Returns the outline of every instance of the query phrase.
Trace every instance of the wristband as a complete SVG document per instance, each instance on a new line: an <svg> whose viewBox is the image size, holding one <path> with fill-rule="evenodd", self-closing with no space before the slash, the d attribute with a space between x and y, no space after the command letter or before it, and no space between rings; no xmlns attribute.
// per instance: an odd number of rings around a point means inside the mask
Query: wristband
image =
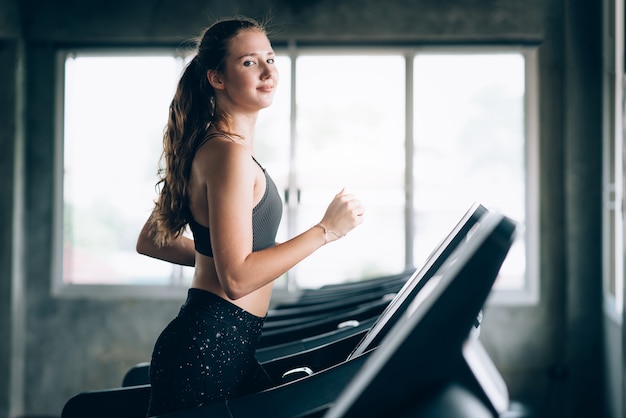
<svg viewBox="0 0 626 418"><path fill-rule="evenodd" d="M341 235L329 229L321 223L319 223L313 226L321 228L324 232L324 236L325 242L326 245L329 241L328 240L328 235L329 233L334 235L339 239L341 238L345 235Z"/></svg>

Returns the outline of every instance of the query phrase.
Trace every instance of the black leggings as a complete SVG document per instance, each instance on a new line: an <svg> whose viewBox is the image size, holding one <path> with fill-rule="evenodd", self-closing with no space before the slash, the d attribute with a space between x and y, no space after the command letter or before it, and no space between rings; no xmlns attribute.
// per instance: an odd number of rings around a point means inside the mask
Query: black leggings
<svg viewBox="0 0 626 418"><path fill-rule="evenodd" d="M156 341L150 365L150 380L152 389L148 417L200 406L213 401L226 399L265 389L271 386L271 380L254 356L255 350L260 337L264 318L258 317L214 294L200 289L190 288L188 294L188 298L175 319L171 321Z"/></svg>

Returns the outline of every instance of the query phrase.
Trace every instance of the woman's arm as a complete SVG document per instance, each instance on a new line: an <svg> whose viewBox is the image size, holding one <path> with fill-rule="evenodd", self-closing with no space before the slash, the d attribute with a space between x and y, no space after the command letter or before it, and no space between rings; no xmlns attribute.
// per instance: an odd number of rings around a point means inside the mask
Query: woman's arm
<svg viewBox="0 0 626 418"><path fill-rule="evenodd" d="M238 299L255 291L276 279L328 242L332 241L345 234L362 222L363 209L359 200L342 190L331 202L321 222L328 231L333 231L338 234L326 233L321 227L312 227L299 235L281 244L260 251L252 252L252 226L253 190L257 167L251 163L248 151L241 147L226 144L219 152L220 158L211 157L211 163L205 166L212 167L201 175L207 182L207 200L209 220L215 265L220 283L227 296L232 299Z"/></svg>
<svg viewBox="0 0 626 418"><path fill-rule="evenodd" d="M160 247L156 245L153 238L151 216L144 225L139 235L136 245L136 249L138 253L162 260L172 263L187 266L195 266L195 254L194 241L181 235L171 245L164 247Z"/></svg>

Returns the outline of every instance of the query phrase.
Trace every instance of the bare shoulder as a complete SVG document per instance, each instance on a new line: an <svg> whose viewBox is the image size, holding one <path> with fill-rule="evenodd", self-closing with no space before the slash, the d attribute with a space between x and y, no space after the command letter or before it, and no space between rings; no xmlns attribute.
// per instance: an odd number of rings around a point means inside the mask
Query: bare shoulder
<svg viewBox="0 0 626 418"><path fill-rule="evenodd" d="M239 174L245 175L250 169L250 153L244 145L223 137L214 137L202 145L197 151L192 164L192 170L194 174L209 181L213 178L218 178L222 181L227 177Z"/></svg>
<svg viewBox="0 0 626 418"><path fill-rule="evenodd" d="M246 148L242 145L229 139L221 137L215 137L204 143L198 150L194 158L194 164L200 167L213 168L219 168L223 166L230 166L237 163L244 162L246 158L249 158L249 153Z"/></svg>

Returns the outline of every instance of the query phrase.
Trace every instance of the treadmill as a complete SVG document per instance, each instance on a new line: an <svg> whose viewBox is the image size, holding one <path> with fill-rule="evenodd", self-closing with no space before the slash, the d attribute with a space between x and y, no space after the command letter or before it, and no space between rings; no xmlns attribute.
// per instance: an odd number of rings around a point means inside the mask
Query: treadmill
<svg viewBox="0 0 626 418"><path fill-rule="evenodd" d="M450 258L450 254L439 254L438 260L451 259L438 269L432 280L425 281L417 280L418 274L406 283L414 290L420 282L418 295L410 299L406 290L397 296L404 295L403 303L389 306L370 331L343 361L307 376L262 392L239 398L215 403L191 410L165 416L163 418L207 416L225 417L252 416L263 408L274 417L294 417L320 413L330 408L349 383L353 387L355 381L364 381L356 375L364 370L363 365L368 357L386 350L374 349L377 345L386 346L385 341L402 330L414 339L423 340L419 335L424 326L414 327L415 318L422 318L416 313L434 309L439 312L451 309L451 314L442 317L446 329L453 329L459 313L471 314L466 335L474 325L477 316L511 243L514 224L500 215L486 214L465 235ZM462 312L447 304L446 299L439 297L443 290L459 288L456 281L465 285L469 280L472 284L468 292L477 297L467 299L477 303L469 304L462 300L460 305L466 307ZM104 411L114 402L101 402L105 409L96 407L98 398L102 401L107 394L91 391L91 412L104 413L96 416L110 416L115 413ZM73 417L72 412L80 402L79 395L67 402L63 418ZM138 399L149 389L144 386L124 389L136 390ZM371 333L380 333L389 329L391 323L390 336L375 338ZM464 330L467 322L467 317L459 323ZM108 392L115 392L118 397L122 396L120 388ZM421 271L428 271L426 264ZM466 268L458 269L466 264ZM81 401L87 401L84 396Z"/></svg>

